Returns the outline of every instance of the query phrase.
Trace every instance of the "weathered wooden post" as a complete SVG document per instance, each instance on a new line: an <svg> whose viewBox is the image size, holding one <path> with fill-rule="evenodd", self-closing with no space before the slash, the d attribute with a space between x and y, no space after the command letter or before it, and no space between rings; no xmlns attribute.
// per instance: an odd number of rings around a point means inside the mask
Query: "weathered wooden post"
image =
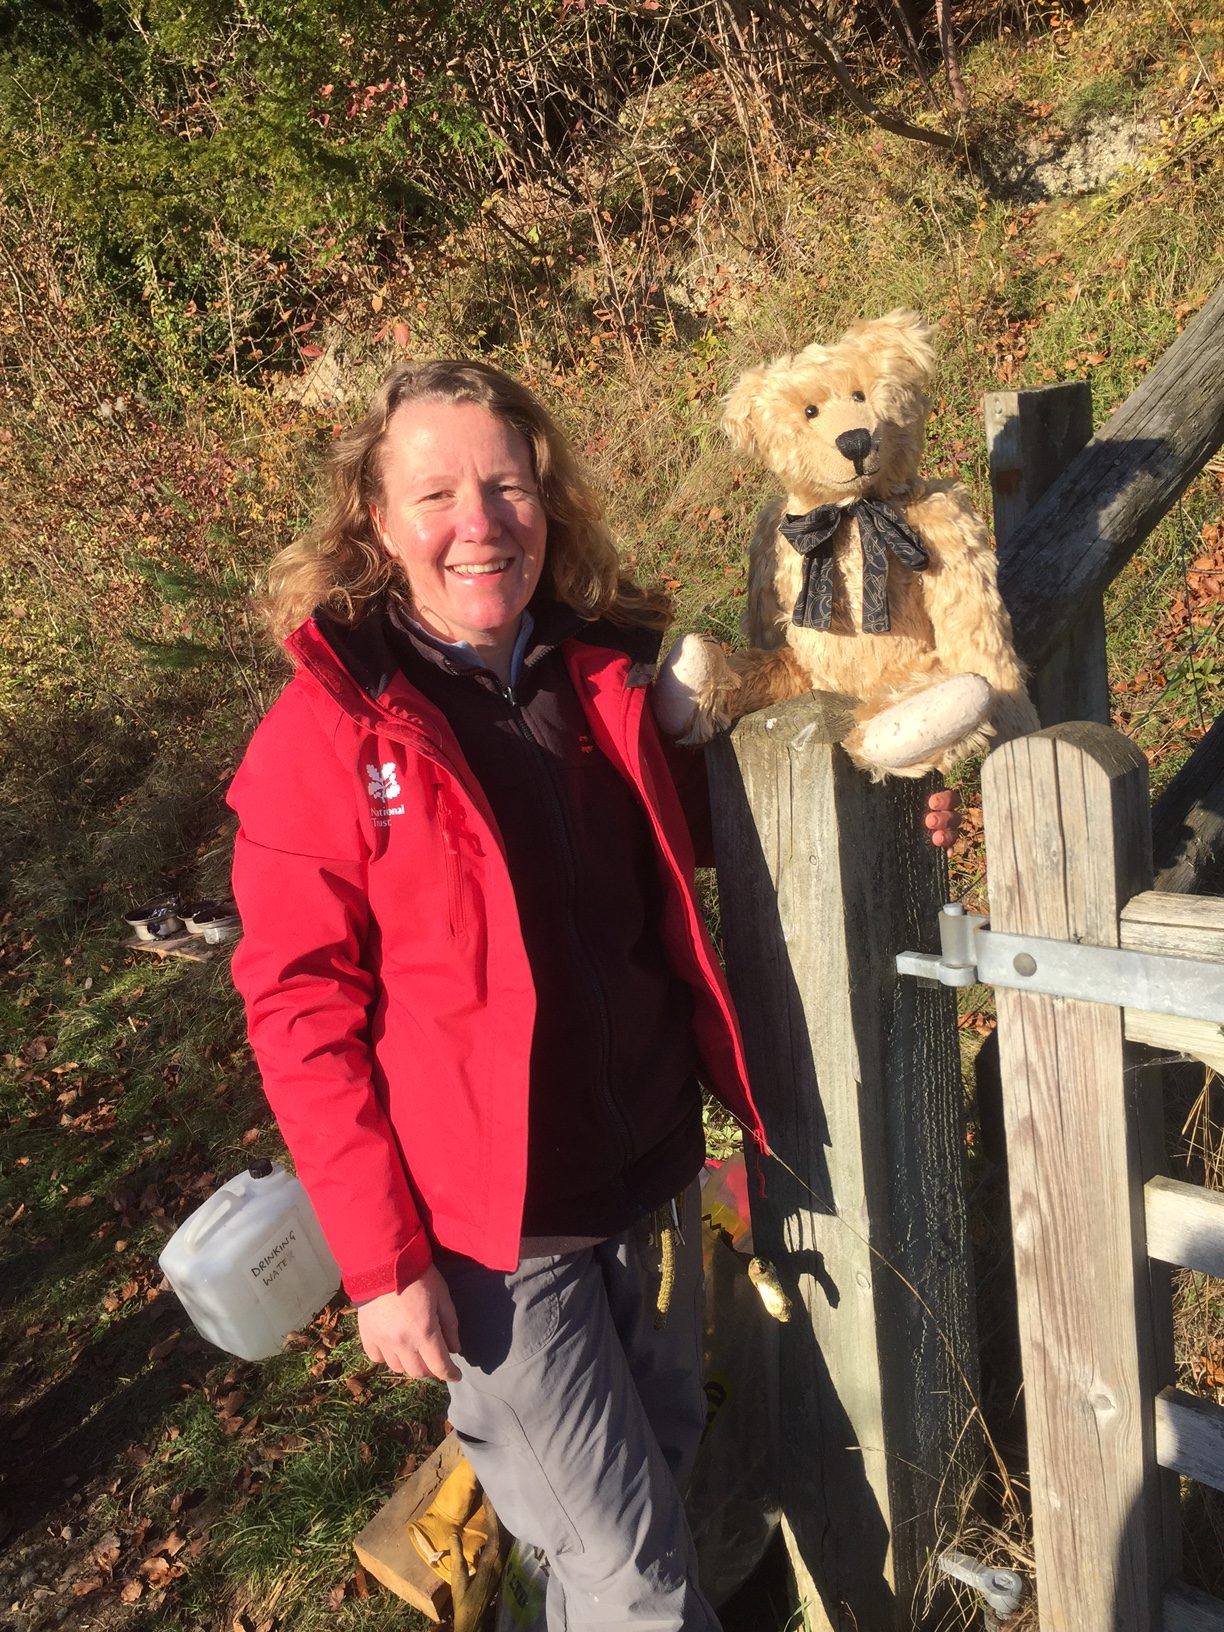
<svg viewBox="0 0 1224 1632"><path fill-rule="evenodd" d="M896 952L933 945L947 877L943 861L922 836L922 815L931 780L870 783L835 745L845 717L833 699L813 694L747 717L709 750L722 921L729 977L744 1028L749 1067L776 1160L764 1159L752 1212L757 1251L773 1259L796 1304L796 1317L781 1330L778 1495L797 1581L813 1627L889 1632L919 1623L914 1602L935 1536L936 1509L973 1461L968 1382L975 1376L971 1286L962 1194L962 1098L953 994L896 977Z"/></svg>
<svg viewBox="0 0 1224 1632"><path fill-rule="evenodd" d="M1034 538L1022 528L1025 517L1093 436L1092 386L1082 380L1033 388L987 393L984 399L984 420L990 467L994 532L1000 576L1006 579L1010 567L1023 568L1023 553L1034 549ZM1086 596L1075 624L1031 675L1029 691L1042 726L1080 718L1109 724L1109 690L1103 595L1099 590ZM997 1063L997 1043L986 1042L976 1063L976 1092L982 1151L994 1168L997 1183L988 1206L997 1209L989 1222L1004 1243L1007 1233L1007 1155ZM1008 1438L1021 1410L1019 1359L1009 1302L1004 1305L985 1370L988 1417L1006 1411L997 1426Z"/></svg>
<svg viewBox="0 0 1224 1632"><path fill-rule="evenodd" d="M1156 1336L1163 1320L1145 1248L1143 1184L1159 1161L1144 1125L1159 1108L1145 1102L1145 1081L1125 1043L1121 992L1117 1008L1001 988L997 993L1041 1632L1155 1632L1160 1626L1160 1594L1176 1558L1167 1479L1155 1466L1152 1400L1165 1366ZM986 759L983 781L992 931L1117 947L1120 909L1152 880L1147 775L1143 754L1118 734L1096 724L1067 724L1009 744Z"/></svg>
<svg viewBox="0 0 1224 1632"><path fill-rule="evenodd" d="M993 499L993 526L1001 569L1010 565L1014 538L1026 538L1019 530L1024 517L1093 436L1092 387L1084 380L1028 389L986 394L984 412ZM1103 602L1100 593L1087 597L1075 625L1035 672L1029 689L1043 726L1079 718L1109 724L1109 697Z"/></svg>

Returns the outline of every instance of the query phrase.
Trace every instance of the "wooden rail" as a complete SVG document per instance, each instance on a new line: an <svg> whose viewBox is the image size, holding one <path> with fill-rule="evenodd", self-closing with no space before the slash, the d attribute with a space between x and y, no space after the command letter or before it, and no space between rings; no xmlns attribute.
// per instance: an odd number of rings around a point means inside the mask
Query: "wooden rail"
<svg viewBox="0 0 1224 1632"><path fill-rule="evenodd" d="M1224 901L1156 889L1136 896L1122 911L1119 944L1132 950L1174 954L1198 958L1224 958ZM1224 967L1221 969L1221 1021L1189 1020L1127 1008L1124 1016L1126 1037L1167 1053L1193 1055L1224 1075Z"/></svg>
<svg viewBox="0 0 1224 1632"><path fill-rule="evenodd" d="M1156 1176L1145 1185L1145 1211L1148 1255L1170 1265L1183 1267L1213 1276L1224 1276L1224 1194L1164 1176Z"/></svg>
<svg viewBox="0 0 1224 1632"><path fill-rule="evenodd" d="M1223 283L1137 388L1021 520L1000 565L1000 587L1012 616L1018 650L1031 667L1039 668L1069 634L1224 439L1224 287Z"/></svg>
<svg viewBox="0 0 1224 1632"><path fill-rule="evenodd" d="M1155 1418L1157 1459L1162 1467L1224 1490L1224 1409L1213 1401L1169 1387L1162 1390L1156 1400Z"/></svg>
<svg viewBox="0 0 1224 1632"><path fill-rule="evenodd" d="M1217 1600L1182 1583L1177 1583L1166 1589L1163 1600L1163 1632L1224 1632L1224 1606Z"/></svg>

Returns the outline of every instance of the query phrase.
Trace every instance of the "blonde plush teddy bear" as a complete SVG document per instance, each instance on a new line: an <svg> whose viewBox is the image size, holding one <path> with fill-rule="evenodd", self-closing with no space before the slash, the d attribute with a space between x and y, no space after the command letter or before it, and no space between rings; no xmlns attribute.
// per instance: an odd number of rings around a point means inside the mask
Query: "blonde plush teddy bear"
<svg viewBox="0 0 1224 1632"><path fill-rule="evenodd" d="M786 497L762 508L752 537L746 631L753 649L727 657L714 641L689 634L674 646L656 684L655 711L665 731L698 743L747 713L812 689L841 694L847 702L846 752L876 779L889 775L916 777L1038 726L997 584L989 531L961 485L918 476L935 359L929 329L916 314L898 309L877 320L856 322L836 345L814 345L746 372L729 395L723 425L735 445L758 456L785 485Z"/></svg>

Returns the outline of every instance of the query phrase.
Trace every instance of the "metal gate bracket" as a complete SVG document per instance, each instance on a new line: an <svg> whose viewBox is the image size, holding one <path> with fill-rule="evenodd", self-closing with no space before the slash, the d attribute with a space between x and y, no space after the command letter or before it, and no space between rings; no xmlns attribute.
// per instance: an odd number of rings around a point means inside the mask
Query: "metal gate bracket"
<svg viewBox="0 0 1224 1632"><path fill-rule="evenodd" d="M904 952L896 956L897 973L953 986L980 984L1224 1024L1224 966L1219 962L990 931L986 918L965 912L958 904L948 904L939 915L941 954Z"/></svg>
<svg viewBox="0 0 1224 1632"><path fill-rule="evenodd" d="M1025 1596L1026 1586L1024 1579L1018 1572L995 1566L989 1566L959 1551L947 1551L937 1559L938 1568L944 1573L973 1587L981 1596L995 1626L999 1626L1017 1612Z"/></svg>

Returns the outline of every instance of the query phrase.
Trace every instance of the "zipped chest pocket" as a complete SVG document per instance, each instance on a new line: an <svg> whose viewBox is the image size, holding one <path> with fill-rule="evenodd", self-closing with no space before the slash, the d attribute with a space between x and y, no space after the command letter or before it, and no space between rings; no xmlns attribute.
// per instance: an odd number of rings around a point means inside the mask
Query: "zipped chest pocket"
<svg viewBox="0 0 1224 1632"><path fill-rule="evenodd" d="M467 898L459 846L458 823L459 813L442 783L434 783L436 817L442 842L447 894L449 926L452 936L460 936L465 932L467 921Z"/></svg>

